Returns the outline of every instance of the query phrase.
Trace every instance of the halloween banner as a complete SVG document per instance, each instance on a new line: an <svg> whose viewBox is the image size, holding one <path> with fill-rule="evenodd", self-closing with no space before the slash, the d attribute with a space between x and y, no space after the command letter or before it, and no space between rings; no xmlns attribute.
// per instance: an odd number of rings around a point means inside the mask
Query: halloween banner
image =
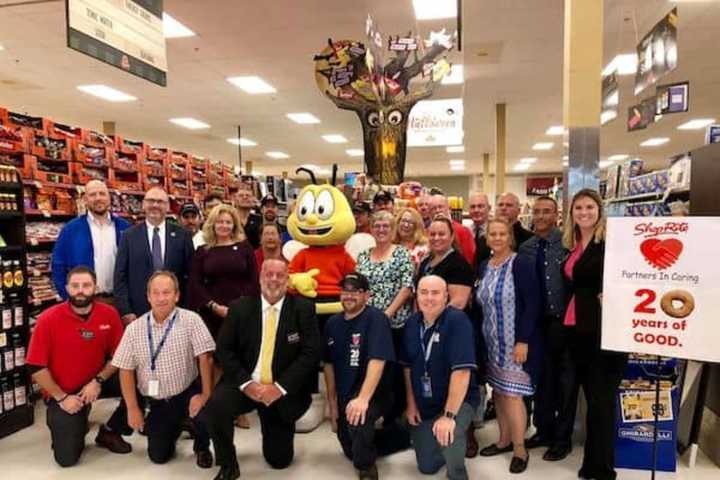
<svg viewBox="0 0 720 480"><path fill-rule="evenodd" d="M409 32L404 35L385 36L372 18L368 16L365 27L365 43L354 40L328 40L327 46L314 57L316 83L321 92L335 103L337 107L355 112L363 127L364 151L366 173L379 183L396 185L402 182L404 176L407 140L407 131L410 112L416 103L430 96L451 67L444 55L453 48L456 37L443 31L431 32L426 40Z"/></svg>
<svg viewBox="0 0 720 480"><path fill-rule="evenodd" d="M607 219L607 227L602 304L602 349L649 354L711 362L720 362L720 353L716 340L720 335L720 325L717 320L717 313L720 309L720 271L717 267L716 239L720 237L720 217L626 217Z"/></svg>

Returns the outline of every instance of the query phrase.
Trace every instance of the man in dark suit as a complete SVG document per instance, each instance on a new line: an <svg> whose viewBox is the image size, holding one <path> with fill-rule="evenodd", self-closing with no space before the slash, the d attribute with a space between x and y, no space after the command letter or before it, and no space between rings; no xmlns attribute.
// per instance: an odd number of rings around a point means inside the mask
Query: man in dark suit
<svg viewBox="0 0 720 480"><path fill-rule="evenodd" d="M287 295L288 274L287 265L282 260L268 259L263 264L260 275L261 297L243 297L230 305L229 313L218 336L216 355L224 372L203 413L215 449L217 464L222 466L215 480L234 480L240 476L233 440L234 431L233 420L237 415L257 410L261 422L263 437L262 445L264 458L273 469L284 469L291 463L294 455L295 422L303 415L310 405L312 384L322 352L322 342L313 303L303 298Z"/></svg>
<svg viewBox="0 0 720 480"><path fill-rule="evenodd" d="M487 195L479 192L469 196L469 215L473 222L472 231L475 242L475 271L477 271L480 264L491 256L491 250L487 244L486 235L486 231L487 223L491 209Z"/></svg>
<svg viewBox="0 0 720 480"><path fill-rule="evenodd" d="M143 202L145 221L130 228L123 233L118 250L114 273L115 305L126 325L150 310L146 292L147 281L154 272L160 270L172 271L180 281L182 303L185 283L189 275L191 260L194 251L191 234L181 226L165 220L169 207L169 199L167 193L160 188L153 188L146 192Z"/></svg>
<svg viewBox="0 0 720 480"><path fill-rule="evenodd" d="M533 236L532 232L524 228L518 218L521 212L520 200L514 193L506 192L498 197L496 208L496 215L506 219L512 225L515 242L515 251L517 251L522 244Z"/></svg>

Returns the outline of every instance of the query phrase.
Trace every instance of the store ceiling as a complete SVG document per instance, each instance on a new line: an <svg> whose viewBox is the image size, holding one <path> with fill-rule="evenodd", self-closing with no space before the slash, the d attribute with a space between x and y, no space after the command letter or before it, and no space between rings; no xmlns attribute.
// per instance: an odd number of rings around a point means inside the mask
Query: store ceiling
<svg viewBox="0 0 720 480"><path fill-rule="evenodd" d="M195 37L168 40L168 88L159 87L66 48L64 2L60 2L0 8L0 104L14 110L52 117L62 122L99 129L103 121L115 120L120 135L237 164L237 147L226 142L242 124L242 135L259 143L256 147L243 148L243 159L254 161L254 170L273 175L301 164L329 165L338 162L342 171L362 169L360 159L347 157L345 149L362 147L361 128L355 114L337 109L315 86L312 57L325 46L327 38L363 40L366 13L371 13L386 35L418 30L424 35L443 26L454 28L454 22L416 22L411 0L389 2L385 0L279 0L262 2L218 0L165 0L165 10L197 33ZM451 60L465 65L465 85L440 87L434 98L465 97L465 154L447 154L444 148L408 148L407 175L448 175L448 160L465 158L466 170L455 174L481 173L482 153L494 153L494 114L497 101L507 103L508 171L523 157L539 157L529 173L560 172L563 153L562 137L546 137L546 128L562 124L563 0L464 0L464 50L452 53ZM632 94L633 76L621 77L620 117L601 129L601 155L627 154L641 157L657 168L669 157L703 144L704 131L680 132L675 127L690 118L720 117L718 90L720 67L713 49L720 39L720 1L680 1L679 68L662 81L691 81L691 112L668 116L644 132L626 133L624 116L628 106L638 100ZM676 3L663 0L605 0L605 64L617 54L634 51L634 44ZM106 84L139 98L137 102L118 104L105 102L75 90L78 84ZM259 75L278 90L272 95L247 95L224 80L226 76ZM194 117L212 125L209 130L189 131L167 122L172 117ZM284 116L291 112L311 112L323 122L316 125L297 125ZM638 144L649 137L671 137L671 141L662 147L642 148ZM347 144L327 144L320 135L338 133L349 139ZM264 152L280 150L290 154L290 160L270 160ZM545 152L532 151L532 144L543 141L555 142L554 148ZM0 7L16 1L0 0Z"/></svg>

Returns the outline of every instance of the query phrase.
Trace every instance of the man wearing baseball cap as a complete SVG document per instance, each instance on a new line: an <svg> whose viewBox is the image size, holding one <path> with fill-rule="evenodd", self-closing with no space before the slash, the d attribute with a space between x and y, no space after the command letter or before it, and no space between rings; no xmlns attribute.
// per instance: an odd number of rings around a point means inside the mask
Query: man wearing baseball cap
<svg viewBox="0 0 720 480"><path fill-rule="evenodd" d="M370 205L366 202L361 201L357 201L352 208L353 214L355 219L356 227L355 233L370 233L369 218L371 211Z"/></svg>
<svg viewBox="0 0 720 480"><path fill-rule="evenodd" d="M394 215L394 201L392 195L387 191L381 190L377 192L373 198L373 208L374 212L385 210Z"/></svg>
<svg viewBox="0 0 720 480"><path fill-rule="evenodd" d="M262 224L272 223L277 225L281 235L281 239L283 244L290 239L285 226L279 223L278 212L278 199L273 194L269 193L262 198L260 203L261 207Z"/></svg>
<svg viewBox="0 0 720 480"><path fill-rule="evenodd" d="M395 358L389 321L382 311L367 304L369 297L369 285L366 277L356 271L346 275L341 282L341 300L343 311L331 317L326 324L324 334L325 341L324 368L328 400L331 410L331 419L337 422L337 435L345 455L352 461L360 479L378 479L378 474L375 462L378 455L374 426L377 420L384 415L392 404L392 390L389 384L391 379L388 362L395 362Z"/></svg>
<svg viewBox="0 0 720 480"><path fill-rule="evenodd" d="M193 236L200 230L200 212L198 206L192 202L185 202L181 207L179 213L179 223L185 228L191 232Z"/></svg>

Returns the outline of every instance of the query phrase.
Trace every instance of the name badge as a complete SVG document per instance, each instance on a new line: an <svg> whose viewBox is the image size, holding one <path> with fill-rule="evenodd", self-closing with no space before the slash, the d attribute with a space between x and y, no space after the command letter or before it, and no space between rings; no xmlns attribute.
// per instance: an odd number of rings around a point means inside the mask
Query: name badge
<svg viewBox="0 0 720 480"><path fill-rule="evenodd" d="M156 397L159 396L159 380L157 379L151 379L148 383L148 395L152 397Z"/></svg>
<svg viewBox="0 0 720 480"><path fill-rule="evenodd" d="M422 394L423 398L432 398L432 393L431 380L429 376L425 375L421 377Z"/></svg>
<svg viewBox="0 0 720 480"><path fill-rule="evenodd" d="M295 333L288 334L287 339L288 343L296 343L300 341L300 337L299 333L295 332Z"/></svg>
<svg viewBox="0 0 720 480"><path fill-rule="evenodd" d="M440 341L440 334L439 332L435 332L433 336L433 342L435 343L439 343Z"/></svg>

